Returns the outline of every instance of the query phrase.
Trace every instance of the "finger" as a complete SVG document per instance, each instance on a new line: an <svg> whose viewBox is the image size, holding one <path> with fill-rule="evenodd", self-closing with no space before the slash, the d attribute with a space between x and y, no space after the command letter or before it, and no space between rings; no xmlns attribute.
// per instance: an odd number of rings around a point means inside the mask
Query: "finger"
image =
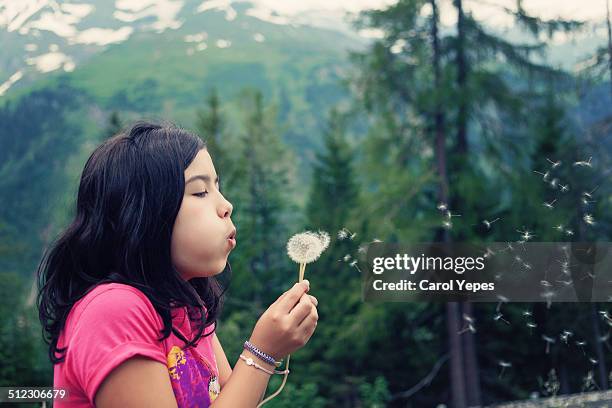
<svg viewBox="0 0 612 408"><path fill-rule="evenodd" d="M294 327L298 327L301 323L311 312L314 306L308 295L304 294L300 299L297 305L293 308L289 314L290 318L293 323Z"/></svg>
<svg viewBox="0 0 612 408"><path fill-rule="evenodd" d="M299 301L301 297L304 293L308 291L309 287L309 282L306 280L304 280L300 283L296 283L291 289L287 291L285 296L278 302L280 309L286 313L289 313Z"/></svg>
<svg viewBox="0 0 612 408"><path fill-rule="evenodd" d="M315 304L311 304L311 308L309 309L307 314L299 321L298 328L302 326L303 328L304 324L308 324L309 318L314 318L316 322L317 319L318 321L318 312L316 306L313 305Z"/></svg>
<svg viewBox="0 0 612 408"><path fill-rule="evenodd" d="M309 295L311 299L311 301L315 304L313 305L318 306L318 301L316 297L311 295Z"/></svg>
<svg viewBox="0 0 612 408"><path fill-rule="evenodd" d="M317 325L318 317L316 314L310 314L303 320L302 325L298 326L298 330L302 331L307 337L308 338L313 334L315 330Z"/></svg>

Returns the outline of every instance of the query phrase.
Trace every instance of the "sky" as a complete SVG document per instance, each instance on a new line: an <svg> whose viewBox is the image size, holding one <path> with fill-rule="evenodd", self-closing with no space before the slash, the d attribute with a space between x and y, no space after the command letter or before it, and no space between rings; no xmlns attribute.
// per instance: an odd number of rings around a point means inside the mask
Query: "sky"
<svg viewBox="0 0 612 408"><path fill-rule="evenodd" d="M591 20L603 20L606 12L606 0L523 0L523 7L529 12L533 12L544 18L560 17ZM344 10L353 12L368 8L380 8L395 2L394 0L256 0L256 3L268 6L273 9L277 10L282 14L296 14L301 12L315 9L320 10ZM508 19L503 16L503 12L499 10L499 6L514 7L517 0L464 0L464 7L475 14L479 18L491 18L494 25L510 23ZM440 5L442 13L442 19L452 19L452 0L441 0Z"/></svg>

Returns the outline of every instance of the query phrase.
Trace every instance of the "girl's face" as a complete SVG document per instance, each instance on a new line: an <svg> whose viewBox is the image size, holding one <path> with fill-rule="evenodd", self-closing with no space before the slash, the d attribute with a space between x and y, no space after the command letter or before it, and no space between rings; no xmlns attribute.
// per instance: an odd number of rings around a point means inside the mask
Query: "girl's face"
<svg viewBox="0 0 612 408"><path fill-rule="evenodd" d="M219 190L218 178L211 157L206 149L201 149L185 171L185 188L183 200L173 227L171 243L171 250L172 262L185 280L197 277L209 277L220 273L224 270L229 254L236 242L227 238L236 230L230 218L233 208L232 204L226 200Z"/></svg>

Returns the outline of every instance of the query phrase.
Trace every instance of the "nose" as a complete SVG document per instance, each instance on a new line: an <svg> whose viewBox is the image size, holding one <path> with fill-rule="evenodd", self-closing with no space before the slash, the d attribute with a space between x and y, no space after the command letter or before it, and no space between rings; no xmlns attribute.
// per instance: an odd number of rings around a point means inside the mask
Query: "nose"
<svg viewBox="0 0 612 408"><path fill-rule="evenodd" d="M223 203L220 207L219 215L223 218L228 217L230 217L233 211L233 206L227 199L223 199Z"/></svg>

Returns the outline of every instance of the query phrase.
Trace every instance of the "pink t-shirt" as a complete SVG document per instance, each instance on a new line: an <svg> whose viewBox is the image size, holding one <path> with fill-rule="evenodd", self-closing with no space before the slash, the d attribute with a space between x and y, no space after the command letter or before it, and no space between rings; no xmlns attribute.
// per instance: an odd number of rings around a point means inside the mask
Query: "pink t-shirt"
<svg viewBox="0 0 612 408"><path fill-rule="evenodd" d="M105 378L112 370L131 357L138 355L147 357L165 364L172 386L179 407L208 407L220 392L217 364L212 345L213 335L200 338L196 347L183 350L184 342L171 333L169 337L161 342L157 340L163 327L163 321L147 297L140 291L132 286L116 283L99 284L72 307L58 341L58 347L68 346L64 362L54 365L54 387L67 389L69 397L64 400L55 400L54 407L93 407L96 392ZM192 338L191 326L185 308L175 308L173 312L173 324L188 340ZM214 330L214 324L204 329L204 335Z"/></svg>

